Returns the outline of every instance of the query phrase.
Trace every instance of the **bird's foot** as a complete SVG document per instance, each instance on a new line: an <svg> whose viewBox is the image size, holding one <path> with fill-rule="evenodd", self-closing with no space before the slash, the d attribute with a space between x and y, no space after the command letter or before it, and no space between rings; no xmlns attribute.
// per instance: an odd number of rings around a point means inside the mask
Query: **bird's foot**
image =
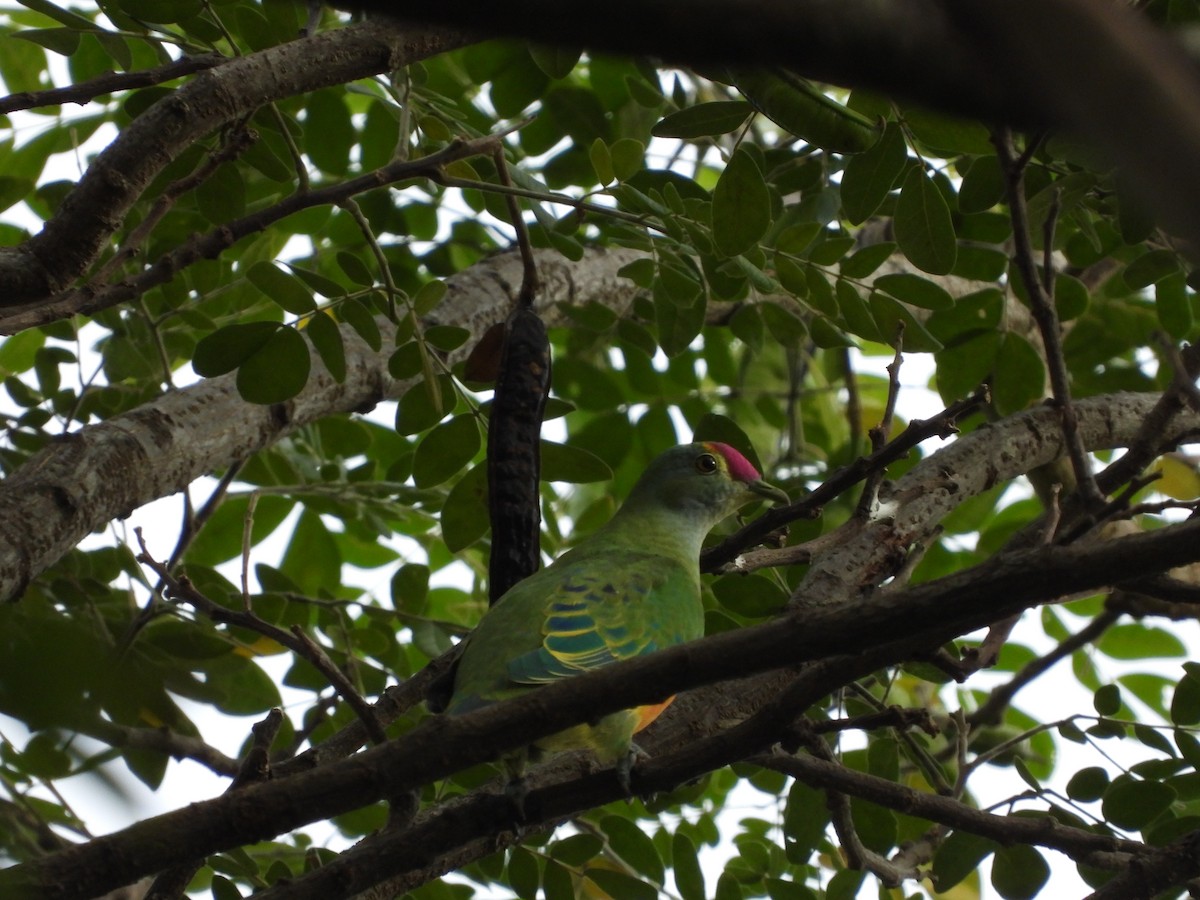
<svg viewBox="0 0 1200 900"><path fill-rule="evenodd" d="M506 783L503 794L510 807L515 825L518 830L522 829L527 821L525 802L529 792L529 786L525 776L521 775L512 778Z"/></svg>
<svg viewBox="0 0 1200 900"><path fill-rule="evenodd" d="M634 795L631 783L631 775L634 766L639 759L647 759L651 757L635 743L631 743L627 752L618 759L615 768L616 776L626 798L631 800Z"/></svg>

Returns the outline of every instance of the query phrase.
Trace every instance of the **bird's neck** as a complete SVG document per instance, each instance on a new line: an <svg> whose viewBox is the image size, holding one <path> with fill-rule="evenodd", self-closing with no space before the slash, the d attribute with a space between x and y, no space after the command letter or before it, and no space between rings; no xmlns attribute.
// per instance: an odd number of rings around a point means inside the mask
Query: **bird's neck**
<svg viewBox="0 0 1200 900"><path fill-rule="evenodd" d="M639 552L655 554L688 563L698 560L704 538L714 525L709 516L696 509L666 507L660 504L638 502L632 497L604 527L606 542Z"/></svg>

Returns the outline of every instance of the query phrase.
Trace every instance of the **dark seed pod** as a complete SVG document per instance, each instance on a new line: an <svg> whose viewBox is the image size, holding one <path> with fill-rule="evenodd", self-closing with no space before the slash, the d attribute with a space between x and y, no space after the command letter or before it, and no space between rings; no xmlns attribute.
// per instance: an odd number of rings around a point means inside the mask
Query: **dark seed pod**
<svg viewBox="0 0 1200 900"><path fill-rule="evenodd" d="M494 604L508 589L540 568L540 431L550 384L550 351L544 324L533 309L521 306L507 319L488 431L488 474L492 545L489 566L489 601Z"/></svg>

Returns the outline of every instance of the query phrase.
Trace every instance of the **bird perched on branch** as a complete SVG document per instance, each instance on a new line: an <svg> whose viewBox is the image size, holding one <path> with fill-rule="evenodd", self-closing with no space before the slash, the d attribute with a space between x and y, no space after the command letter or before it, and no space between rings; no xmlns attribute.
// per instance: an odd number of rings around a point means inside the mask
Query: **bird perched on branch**
<svg viewBox="0 0 1200 900"><path fill-rule="evenodd" d="M466 640L447 711L456 715L522 694L541 685L703 636L699 557L703 540L717 523L754 499L788 502L787 494L763 481L758 471L740 452L725 444L712 442L680 445L659 456L644 472L626 502L607 524L544 569L515 585L490 609ZM627 787L634 753L633 735L651 723L670 702L621 711L537 740L532 750L552 752L588 748L602 764L616 762L618 775ZM524 752L506 760L515 781L525 766Z"/></svg>

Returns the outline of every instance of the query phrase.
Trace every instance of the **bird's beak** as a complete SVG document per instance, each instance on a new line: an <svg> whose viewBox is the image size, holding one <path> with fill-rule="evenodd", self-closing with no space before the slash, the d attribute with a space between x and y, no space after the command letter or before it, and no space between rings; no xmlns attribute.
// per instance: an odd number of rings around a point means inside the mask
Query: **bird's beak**
<svg viewBox="0 0 1200 900"><path fill-rule="evenodd" d="M770 501L781 504L786 504L790 503L790 498L783 490L760 479L746 482L745 486L748 491Z"/></svg>

